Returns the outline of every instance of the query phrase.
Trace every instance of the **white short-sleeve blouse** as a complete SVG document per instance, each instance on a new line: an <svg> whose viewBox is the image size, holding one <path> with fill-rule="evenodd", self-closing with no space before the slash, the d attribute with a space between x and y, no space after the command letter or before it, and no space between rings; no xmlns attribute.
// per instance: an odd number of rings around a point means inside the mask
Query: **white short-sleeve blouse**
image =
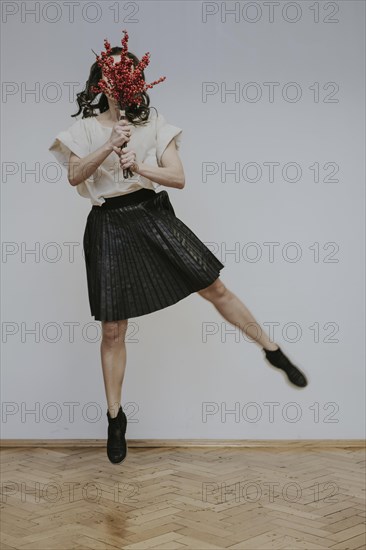
<svg viewBox="0 0 366 550"><path fill-rule="evenodd" d="M129 178L123 178L123 170L119 164L119 157L114 151L108 156L92 175L76 186L76 190L82 197L89 198L92 204L100 206L105 202L105 198L129 193L142 188L155 189L161 185L135 173ZM168 123L163 115L151 109L148 121L145 125L137 126L131 126L131 137L127 147L136 152L136 161L145 163L150 165L161 166L161 160L163 153L171 140L175 140L177 151L181 145L182 129ZM103 126L94 116L76 120L69 128L58 133L48 150L56 157L59 163L67 170L71 152L82 158L95 151L107 141L112 131L111 127Z"/></svg>

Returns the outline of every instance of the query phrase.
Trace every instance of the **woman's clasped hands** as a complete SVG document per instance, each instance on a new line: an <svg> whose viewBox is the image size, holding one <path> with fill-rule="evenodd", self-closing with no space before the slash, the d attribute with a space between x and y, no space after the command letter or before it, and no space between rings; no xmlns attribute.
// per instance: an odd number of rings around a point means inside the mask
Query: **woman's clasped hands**
<svg viewBox="0 0 366 550"><path fill-rule="evenodd" d="M125 142L129 142L131 137L131 131L132 125L127 119L123 119L118 121L113 125L111 134L109 141L112 147L114 152L120 157L120 165L121 169L126 169L130 168L134 172L138 172L139 166L136 160L136 155L135 151L131 150L125 146L122 150L121 147Z"/></svg>

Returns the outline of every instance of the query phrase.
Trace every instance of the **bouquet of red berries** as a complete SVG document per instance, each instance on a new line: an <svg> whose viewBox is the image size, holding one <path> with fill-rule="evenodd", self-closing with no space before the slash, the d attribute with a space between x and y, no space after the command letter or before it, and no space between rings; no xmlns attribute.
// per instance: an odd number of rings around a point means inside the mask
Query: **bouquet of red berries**
<svg viewBox="0 0 366 550"><path fill-rule="evenodd" d="M105 51L102 51L100 56L96 54L96 59L98 64L102 69L107 81L101 79L96 86L92 86L92 91L96 93L100 92L105 93L114 98L119 108L122 112L121 119L125 118L125 110L127 106L134 105L140 105L141 101L141 93L166 79L164 76L147 85L142 76L142 72L146 68L150 61L150 52L145 53L136 67L132 71L133 65L133 60L127 56L128 48L128 40L129 36L127 30L123 30L124 36L121 40L122 46L121 58L119 62L115 64L111 53L111 46L108 40L104 38L104 43ZM124 177L129 177L133 175L130 169L124 169Z"/></svg>

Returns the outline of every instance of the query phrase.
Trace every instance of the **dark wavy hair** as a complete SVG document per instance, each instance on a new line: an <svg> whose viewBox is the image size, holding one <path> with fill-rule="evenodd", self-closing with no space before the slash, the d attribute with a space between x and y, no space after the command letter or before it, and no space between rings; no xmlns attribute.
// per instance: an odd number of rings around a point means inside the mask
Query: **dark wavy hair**
<svg viewBox="0 0 366 550"><path fill-rule="evenodd" d="M85 89L76 95L76 100L78 104L79 108L78 112L70 116L75 117L79 115L82 110L82 118L97 116L94 110L98 110L100 114L110 109L107 97L104 93L101 93L98 103L91 103L100 94L91 91L92 86L96 86L102 78L102 70L96 60L91 67L89 77L85 85ZM155 107L149 107L150 103L150 98L146 92L141 92L141 102L139 106L135 105L127 106L125 111L126 117L131 124L138 125L145 124L149 117L151 108L157 112ZM132 59L134 67L138 66L139 60L132 52L127 52L127 57ZM111 48L110 55L119 55L123 49L118 46ZM145 75L142 70L142 76L145 82Z"/></svg>

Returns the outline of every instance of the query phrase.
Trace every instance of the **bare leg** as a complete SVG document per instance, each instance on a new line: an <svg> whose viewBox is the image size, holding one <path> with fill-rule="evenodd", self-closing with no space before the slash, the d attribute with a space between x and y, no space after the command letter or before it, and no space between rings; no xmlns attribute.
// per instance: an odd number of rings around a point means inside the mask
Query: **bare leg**
<svg viewBox="0 0 366 550"><path fill-rule="evenodd" d="M128 320L122 320L118 321L102 321L102 328L101 357L102 366L105 390L109 413L112 418L116 417L121 403L121 397L122 385L124 377L126 364L126 357L125 336L128 324Z"/></svg>
<svg viewBox="0 0 366 550"><path fill-rule="evenodd" d="M273 350L278 349L278 345L271 341L267 335L248 309L233 292L229 290L218 277L211 285L204 289L197 291L200 295L212 303L222 316L230 323L240 328L240 330L259 345L269 350Z"/></svg>

